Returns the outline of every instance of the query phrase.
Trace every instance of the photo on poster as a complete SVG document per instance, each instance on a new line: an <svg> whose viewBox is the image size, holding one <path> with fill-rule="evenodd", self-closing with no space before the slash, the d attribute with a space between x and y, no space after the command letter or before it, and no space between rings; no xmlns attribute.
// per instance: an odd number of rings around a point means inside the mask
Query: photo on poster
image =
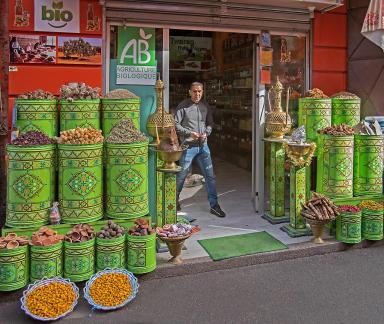
<svg viewBox="0 0 384 324"><path fill-rule="evenodd" d="M52 64L56 63L56 36L38 35L11 34L9 35L10 57L10 63L35 63Z"/></svg>
<svg viewBox="0 0 384 324"><path fill-rule="evenodd" d="M102 39L100 38L83 37L65 36L58 36L58 64L85 64L98 65L102 63L101 51L102 45Z"/></svg>

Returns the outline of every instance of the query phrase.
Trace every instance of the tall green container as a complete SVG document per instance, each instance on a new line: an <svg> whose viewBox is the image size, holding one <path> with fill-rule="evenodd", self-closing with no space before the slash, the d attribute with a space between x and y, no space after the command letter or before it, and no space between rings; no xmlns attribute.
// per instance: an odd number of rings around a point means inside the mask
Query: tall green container
<svg viewBox="0 0 384 324"><path fill-rule="evenodd" d="M107 268L125 268L126 256L125 242L126 240L125 235L114 239L108 239L96 238L96 272L103 270Z"/></svg>
<svg viewBox="0 0 384 324"><path fill-rule="evenodd" d="M102 114L102 126L103 134L106 138L109 134L111 129L118 123L123 119L131 119L137 129L140 129L140 98L118 99L111 99L105 98L101 100Z"/></svg>
<svg viewBox="0 0 384 324"><path fill-rule="evenodd" d="M50 137L54 137L58 135L58 116L57 99L42 100L24 99L16 99L17 111L17 120L16 124L21 134L30 131L39 131L44 133Z"/></svg>
<svg viewBox="0 0 384 324"><path fill-rule="evenodd" d="M76 100L74 101L60 100L60 131L77 128L91 128L100 129L100 99L89 99L87 100Z"/></svg>
<svg viewBox="0 0 384 324"><path fill-rule="evenodd" d="M0 291L11 291L19 289L23 287L28 284L29 278L29 246L25 245L14 249L0 249Z"/></svg>
<svg viewBox="0 0 384 324"><path fill-rule="evenodd" d="M318 145L318 131L331 125L332 102L331 99L299 98L299 126L305 125L307 140L314 142ZM316 149L316 154L320 150Z"/></svg>
<svg viewBox="0 0 384 324"><path fill-rule="evenodd" d="M354 176L353 187L355 196L372 195L382 195L383 191L383 173L384 165L383 167L384 151L384 136L368 135L355 135L354 156Z"/></svg>
<svg viewBox="0 0 384 324"><path fill-rule="evenodd" d="M65 241L64 244L64 277L68 278L72 281L76 282L88 280L95 272L95 239L88 240L90 241L73 243Z"/></svg>
<svg viewBox="0 0 384 324"><path fill-rule="evenodd" d="M106 157L105 161L106 167L106 213L107 217L115 219L131 219L147 215L149 213L148 200L148 141L145 142L126 144L105 143L106 153Z"/></svg>
<svg viewBox="0 0 384 324"><path fill-rule="evenodd" d="M354 140L354 136L337 136L320 134L319 137L319 141L317 167L316 191L332 198L349 198L353 196L353 160Z"/></svg>
<svg viewBox="0 0 384 324"><path fill-rule="evenodd" d="M360 122L360 111L361 99L350 99L336 98L332 98L332 125L338 125L345 124L353 127Z"/></svg>
<svg viewBox="0 0 384 324"><path fill-rule="evenodd" d="M362 212L362 237L363 239L372 240L379 240L383 239L383 211L371 210L363 209Z"/></svg>
<svg viewBox="0 0 384 324"><path fill-rule="evenodd" d="M59 242L51 246L31 246L30 251L30 278L31 282L42 279L43 278L62 277L63 272L62 268L63 258L63 243Z"/></svg>
<svg viewBox="0 0 384 324"><path fill-rule="evenodd" d="M7 176L7 198L6 221L6 226L24 228L41 226L49 223L49 210L55 198L55 166L56 156L55 145L30 146L7 145L7 151L9 160Z"/></svg>
<svg viewBox="0 0 384 324"><path fill-rule="evenodd" d="M103 144L81 145L59 144L59 208L62 222L72 224L84 223L98 220L102 218L103 214L102 190L103 184L103 171L102 164Z"/></svg>
<svg viewBox="0 0 384 324"><path fill-rule="evenodd" d="M156 250L155 246L156 238L156 234L152 234L145 236L137 236L127 235L127 269L135 274L142 274L150 272L156 269Z"/></svg>
<svg viewBox="0 0 384 324"><path fill-rule="evenodd" d="M356 213L346 212L341 212L336 220L336 240L346 243L359 243L361 240L361 226L362 218L361 211Z"/></svg>

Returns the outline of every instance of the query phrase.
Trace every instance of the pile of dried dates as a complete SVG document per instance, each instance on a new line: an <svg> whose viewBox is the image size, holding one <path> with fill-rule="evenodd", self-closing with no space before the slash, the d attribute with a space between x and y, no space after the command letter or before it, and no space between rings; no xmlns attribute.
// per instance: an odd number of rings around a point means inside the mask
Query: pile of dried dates
<svg viewBox="0 0 384 324"><path fill-rule="evenodd" d="M120 237L124 235L125 231L123 227L117 224L115 224L112 220L108 220L107 225L104 226L101 231L98 232L97 235L98 238L107 239L112 239Z"/></svg>

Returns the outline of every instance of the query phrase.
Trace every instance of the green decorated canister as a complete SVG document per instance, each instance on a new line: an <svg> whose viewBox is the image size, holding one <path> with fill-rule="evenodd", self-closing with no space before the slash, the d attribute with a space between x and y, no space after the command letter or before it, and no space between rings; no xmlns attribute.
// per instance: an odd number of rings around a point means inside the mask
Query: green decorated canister
<svg viewBox="0 0 384 324"><path fill-rule="evenodd" d="M342 212L337 216L336 223L336 239L341 242L348 243L359 243L361 240L361 225L362 219L361 211L356 213L348 212Z"/></svg>
<svg viewBox="0 0 384 324"><path fill-rule="evenodd" d="M383 191L383 170L384 148L384 136L372 135L355 135L354 156L354 173L353 190L355 196L374 195L382 195Z"/></svg>
<svg viewBox="0 0 384 324"><path fill-rule="evenodd" d="M124 234L123 236L113 239L108 239L96 238L96 271L100 271L109 268L125 268L126 256L125 241L126 239Z"/></svg>
<svg viewBox="0 0 384 324"><path fill-rule="evenodd" d="M74 243L65 241L64 244L64 277L68 278L72 281L77 282L87 280L94 274L95 270L95 238L85 242L78 242Z"/></svg>
<svg viewBox="0 0 384 324"><path fill-rule="evenodd" d="M50 145L32 146L27 146L7 145L8 162L7 183L7 198L6 221L6 226L23 228L36 227L49 223L49 210L55 198L55 168L56 154L55 145L51 144Z"/></svg>
<svg viewBox="0 0 384 324"><path fill-rule="evenodd" d="M318 131L331 125L331 108L332 104L331 99L303 98L299 98L299 126L305 125L307 140L314 142L318 145ZM320 150L316 149L316 154Z"/></svg>
<svg viewBox="0 0 384 324"><path fill-rule="evenodd" d="M25 245L14 249L0 249L0 291L11 291L19 289L25 286L29 281L29 246Z"/></svg>
<svg viewBox="0 0 384 324"><path fill-rule="evenodd" d="M43 278L62 277L63 269L62 271L63 255L62 250L63 244L60 240L60 242L50 246L31 246L30 251L30 278L31 282L42 279Z"/></svg>
<svg viewBox="0 0 384 324"><path fill-rule="evenodd" d="M59 166L59 208L62 222L72 224L92 222L101 219L103 215L102 188L103 188L103 168L102 164L103 144L82 145L58 144Z"/></svg>
<svg viewBox="0 0 384 324"><path fill-rule="evenodd" d="M102 128L104 137L108 136L112 128L123 119L131 119L137 129L140 129L140 98L136 98L122 99L111 99L107 98L101 99L102 115Z"/></svg>
<svg viewBox="0 0 384 324"><path fill-rule="evenodd" d="M332 98L332 125L338 125L345 124L352 127L356 126L360 121L360 111L361 99L350 99L336 98Z"/></svg>
<svg viewBox="0 0 384 324"><path fill-rule="evenodd" d="M144 236L139 236L127 235L127 269L135 274L141 274L150 272L156 269L156 249L155 245L156 239L156 233Z"/></svg>
<svg viewBox="0 0 384 324"><path fill-rule="evenodd" d="M80 127L81 128L91 128L100 129L100 99L90 99L86 100L76 100L72 101L64 100L60 100L60 131L72 129Z"/></svg>
<svg viewBox="0 0 384 324"><path fill-rule="evenodd" d="M106 213L107 217L115 219L131 219L147 215L149 213L148 200L148 141L136 143L126 144L105 143L106 187Z"/></svg>
<svg viewBox="0 0 384 324"><path fill-rule="evenodd" d="M354 140L354 136L337 136L321 134L319 137L317 168L316 191L332 198L349 198L353 196L353 162Z"/></svg>
<svg viewBox="0 0 384 324"><path fill-rule="evenodd" d="M29 99L16 99L17 113L17 120L16 124L21 134L22 134L28 131L39 131L44 133L50 137L56 137L58 134L58 116L57 99L47 99L43 100Z"/></svg>
<svg viewBox="0 0 384 324"><path fill-rule="evenodd" d="M377 210L373 210L363 209L362 212L362 237L363 239L372 240L379 240L383 239L383 211Z"/></svg>

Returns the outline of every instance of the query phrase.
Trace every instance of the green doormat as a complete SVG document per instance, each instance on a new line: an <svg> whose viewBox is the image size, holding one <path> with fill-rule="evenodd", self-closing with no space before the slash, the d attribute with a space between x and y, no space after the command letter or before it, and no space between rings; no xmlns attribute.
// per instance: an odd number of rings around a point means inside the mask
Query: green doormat
<svg viewBox="0 0 384 324"><path fill-rule="evenodd" d="M198 241L214 261L240 256L272 251L285 249L289 248L287 246L263 230L262 232L258 232L239 235L230 236L208 239Z"/></svg>

